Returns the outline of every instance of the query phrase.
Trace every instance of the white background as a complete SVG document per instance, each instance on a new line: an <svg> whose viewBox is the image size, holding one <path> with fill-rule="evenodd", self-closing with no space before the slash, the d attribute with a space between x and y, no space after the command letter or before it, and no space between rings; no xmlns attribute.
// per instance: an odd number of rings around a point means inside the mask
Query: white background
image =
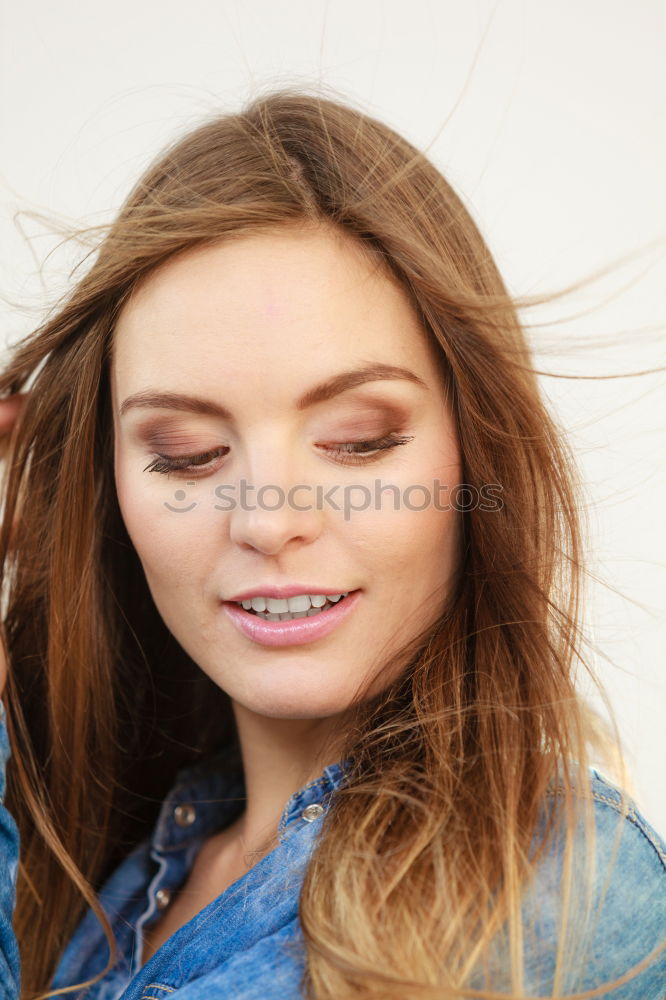
<svg viewBox="0 0 666 1000"><path fill-rule="evenodd" d="M94 224L108 220L142 170L164 144L211 112L236 110L250 98L281 84L326 85L387 122L426 151L462 196L487 239L512 292L521 295L553 291L627 257L608 276L567 299L525 315L540 370L589 375L638 371L664 364L666 319L666 99L666 6L662 0L464 0L277 1L273 0L117 0L110 2L28 0L3 6L1 29L0 299L2 344L12 343L36 324L46 304L65 288L78 253L71 243L58 249L55 223ZM666 836L666 784L663 777L666 715L664 372L656 375L600 381L542 377L543 388L575 448L587 487L581 502L589 510L592 558L586 617L597 651L593 661L609 692L633 770L635 796L648 819Z"/></svg>

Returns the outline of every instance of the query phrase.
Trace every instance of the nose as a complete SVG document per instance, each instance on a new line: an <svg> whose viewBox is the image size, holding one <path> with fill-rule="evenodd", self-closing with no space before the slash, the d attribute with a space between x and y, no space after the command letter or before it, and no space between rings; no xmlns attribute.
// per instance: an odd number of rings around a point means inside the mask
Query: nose
<svg viewBox="0 0 666 1000"><path fill-rule="evenodd" d="M255 479L248 477L237 484L234 507L230 513L229 528L230 540L239 546L252 548L266 555L276 555L288 545L295 543L302 545L311 543L320 535L323 525L323 512L317 502L317 491L314 483L306 482L283 467L280 471L272 461L273 476L264 475Z"/></svg>

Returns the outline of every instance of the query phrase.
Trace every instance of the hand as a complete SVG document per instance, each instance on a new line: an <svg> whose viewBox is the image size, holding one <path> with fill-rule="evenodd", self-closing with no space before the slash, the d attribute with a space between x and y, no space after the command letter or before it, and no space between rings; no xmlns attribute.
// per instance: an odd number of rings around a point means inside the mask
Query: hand
<svg viewBox="0 0 666 1000"><path fill-rule="evenodd" d="M26 393L18 393L0 400L0 459L5 459L12 431L19 413L23 405L27 395Z"/></svg>
<svg viewBox="0 0 666 1000"><path fill-rule="evenodd" d="M0 401L0 462L6 458L12 432L17 418L26 397L26 393L17 393ZM0 642L0 696L2 695L6 683L7 669L7 664L3 644Z"/></svg>

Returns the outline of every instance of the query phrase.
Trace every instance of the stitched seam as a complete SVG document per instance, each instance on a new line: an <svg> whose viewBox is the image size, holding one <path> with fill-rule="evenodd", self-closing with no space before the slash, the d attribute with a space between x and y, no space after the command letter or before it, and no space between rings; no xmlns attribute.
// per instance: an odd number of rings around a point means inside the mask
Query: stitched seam
<svg viewBox="0 0 666 1000"><path fill-rule="evenodd" d="M319 786L326 784L329 779L325 776L323 776L310 783L302 789L301 801L307 791L313 790ZM279 832L283 832L286 825L286 821L289 810L289 806L286 806L282 815L279 826Z"/></svg>
<svg viewBox="0 0 666 1000"><path fill-rule="evenodd" d="M638 817L634 809L630 805L628 813L624 814L620 808L620 803L615 799L601 793L593 790L591 794L593 798L599 801L604 802L612 806L619 815L623 815L634 825L653 848L661 861L664 868L666 871L666 854L661 847L653 838ZM558 786L547 794L564 794L564 787Z"/></svg>
<svg viewBox="0 0 666 1000"><path fill-rule="evenodd" d="M660 859L666 871L666 855L658 843L654 840L637 815L634 809L631 806L628 812L626 818L630 820L648 842L654 849ZM593 797L599 800L607 803L614 807L617 812L620 813L619 805L616 800L597 792L593 792Z"/></svg>
<svg viewBox="0 0 666 1000"><path fill-rule="evenodd" d="M148 984L147 989L156 989L164 991L171 993L171 992L175 992L175 988L170 987L165 985L154 983Z"/></svg>

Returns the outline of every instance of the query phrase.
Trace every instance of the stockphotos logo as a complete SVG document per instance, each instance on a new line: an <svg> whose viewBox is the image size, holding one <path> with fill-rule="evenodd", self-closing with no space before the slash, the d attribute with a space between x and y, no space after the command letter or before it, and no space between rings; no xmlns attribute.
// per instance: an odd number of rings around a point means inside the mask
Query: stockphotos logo
<svg viewBox="0 0 666 1000"><path fill-rule="evenodd" d="M501 484L483 484L479 486L464 483L451 486L436 479L430 484L411 484L404 489L376 478L373 487L360 483L327 485L319 484L296 484L287 491L275 484L265 484L258 488L242 478L238 484L218 484L209 499L215 509L226 513L237 508L248 511L258 510L275 511L287 506L296 511L322 510L326 507L342 512L346 522L355 513L371 510L380 511L387 505L394 511L405 510L416 512L429 510L468 512L472 510L495 512L503 508ZM173 493L173 502L164 502L165 508L176 513L187 513L204 503L196 481L187 481L188 490L180 488Z"/></svg>

